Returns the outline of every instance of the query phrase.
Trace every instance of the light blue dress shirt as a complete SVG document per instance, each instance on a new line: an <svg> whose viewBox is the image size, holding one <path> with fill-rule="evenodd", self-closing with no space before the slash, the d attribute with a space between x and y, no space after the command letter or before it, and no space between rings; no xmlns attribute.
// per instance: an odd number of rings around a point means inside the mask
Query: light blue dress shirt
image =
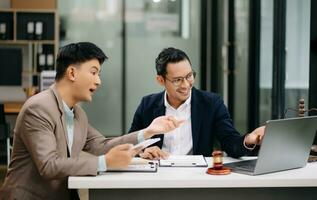
<svg viewBox="0 0 317 200"><path fill-rule="evenodd" d="M71 156L71 151L73 142L74 132L74 116L73 109L70 109L64 101L63 100L63 105L64 107L66 124L68 141L68 149ZM105 157L106 156L102 155L98 157L98 172L103 172L107 170ZM142 130L138 133L137 137L138 143L144 141L144 135Z"/></svg>
<svg viewBox="0 0 317 200"><path fill-rule="evenodd" d="M70 109L64 101L63 100L63 105L64 107L66 124L68 141L68 149L71 156L71 151L73 142L74 132L74 116L73 109ZM106 171L106 161L104 155L102 155L98 157L98 172L101 172Z"/></svg>

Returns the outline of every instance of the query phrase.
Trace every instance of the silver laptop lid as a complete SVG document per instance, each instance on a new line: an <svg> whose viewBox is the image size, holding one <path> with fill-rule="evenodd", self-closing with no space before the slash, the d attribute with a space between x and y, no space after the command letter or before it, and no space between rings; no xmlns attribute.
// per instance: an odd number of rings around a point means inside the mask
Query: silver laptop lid
<svg viewBox="0 0 317 200"><path fill-rule="evenodd" d="M254 172L254 174L260 174L296 168L303 167L306 165L309 156L310 150L317 128L317 116L310 116L312 117L288 118L290 119L272 120L268 121L266 126L265 133L261 146L256 165Z"/></svg>

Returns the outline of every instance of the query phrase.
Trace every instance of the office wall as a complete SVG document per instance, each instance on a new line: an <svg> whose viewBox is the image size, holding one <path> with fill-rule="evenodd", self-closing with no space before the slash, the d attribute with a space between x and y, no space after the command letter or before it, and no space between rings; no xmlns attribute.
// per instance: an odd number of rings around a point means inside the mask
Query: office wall
<svg viewBox="0 0 317 200"><path fill-rule="evenodd" d="M86 41L90 41L95 43L105 51L110 60L103 65L101 75L102 85L93 98L93 103L84 103L83 106L87 114L91 124L105 135L110 136L116 136L125 133L130 127L135 110L141 99L144 95L162 90L155 82L155 75L156 75L154 62L157 55L163 48L171 46L182 49L187 53L191 60L194 68L198 74L195 86L199 87L200 51L200 1L192 0L180 0L170 1L164 0L157 2L150 0L125 0L126 32L126 38L122 37L123 26L122 9L123 0L96 0L92 1L82 0L68 0L66 1L58 0L58 7L61 18L64 35L61 39L61 46L71 42ZM123 75L123 66L126 70L126 78L125 82L126 92L122 94ZM124 58L122 44L125 40L125 48L126 56ZM125 130L123 130L123 116L125 119ZM126 108L126 112L122 112L124 102ZM122 66L124 60L126 65ZM126 98L123 100L123 94Z"/></svg>
<svg viewBox="0 0 317 200"><path fill-rule="evenodd" d="M1 0L0 3L0 8L10 8L11 4L10 6L10 0Z"/></svg>

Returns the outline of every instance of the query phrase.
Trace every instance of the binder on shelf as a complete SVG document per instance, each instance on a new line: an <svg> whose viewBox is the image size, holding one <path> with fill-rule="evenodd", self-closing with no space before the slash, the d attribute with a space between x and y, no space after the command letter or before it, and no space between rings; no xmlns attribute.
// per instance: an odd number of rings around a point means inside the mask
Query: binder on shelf
<svg viewBox="0 0 317 200"><path fill-rule="evenodd" d="M0 40L13 40L13 12L7 11L1 11L0 14Z"/></svg>
<svg viewBox="0 0 317 200"><path fill-rule="evenodd" d="M38 60L37 67L37 71L40 72L44 71L46 68L46 58L45 54L38 54Z"/></svg>
<svg viewBox="0 0 317 200"><path fill-rule="evenodd" d="M29 21L28 23L27 21L27 37L29 40L33 40L34 38L34 22L33 21Z"/></svg>
<svg viewBox="0 0 317 200"><path fill-rule="evenodd" d="M55 80L56 71L52 71L48 70L49 71L42 71L40 74L40 91L42 91L49 88L54 82Z"/></svg>
<svg viewBox="0 0 317 200"><path fill-rule="evenodd" d="M16 11L16 39L19 40L43 40L47 41L48 40L52 41L55 40L55 32L56 24L55 19L56 13L47 11L48 12L42 11L44 12L27 12L22 10L20 11Z"/></svg>
<svg viewBox="0 0 317 200"><path fill-rule="evenodd" d="M35 36L37 37L34 37L38 40L41 40L43 37L43 27L44 25L42 21L37 21L35 24Z"/></svg>
<svg viewBox="0 0 317 200"><path fill-rule="evenodd" d="M54 55L52 54L47 54L46 57L46 62L47 70L54 70Z"/></svg>
<svg viewBox="0 0 317 200"><path fill-rule="evenodd" d="M6 32L7 27L6 29L7 26L5 22L0 22L0 39L5 40L6 38L6 34L7 30Z"/></svg>

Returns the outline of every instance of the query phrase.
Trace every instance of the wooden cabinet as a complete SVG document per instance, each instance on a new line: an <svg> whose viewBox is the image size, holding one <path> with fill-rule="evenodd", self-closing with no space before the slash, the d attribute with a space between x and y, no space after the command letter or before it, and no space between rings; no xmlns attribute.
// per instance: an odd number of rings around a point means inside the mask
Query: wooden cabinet
<svg viewBox="0 0 317 200"><path fill-rule="evenodd" d="M16 49L20 50L22 55L21 64L21 72L20 76L23 88L35 86L38 84L38 77L40 72L44 70L54 70L56 57L58 51L59 35L59 19L56 9L0 9L0 48L2 52L6 52L6 49ZM0 54L1 59L11 59L15 59L14 54L11 57L6 54L5 58L3 53L2 57ZM0 63L1 73L5 73L6 66Z"/></svg>

